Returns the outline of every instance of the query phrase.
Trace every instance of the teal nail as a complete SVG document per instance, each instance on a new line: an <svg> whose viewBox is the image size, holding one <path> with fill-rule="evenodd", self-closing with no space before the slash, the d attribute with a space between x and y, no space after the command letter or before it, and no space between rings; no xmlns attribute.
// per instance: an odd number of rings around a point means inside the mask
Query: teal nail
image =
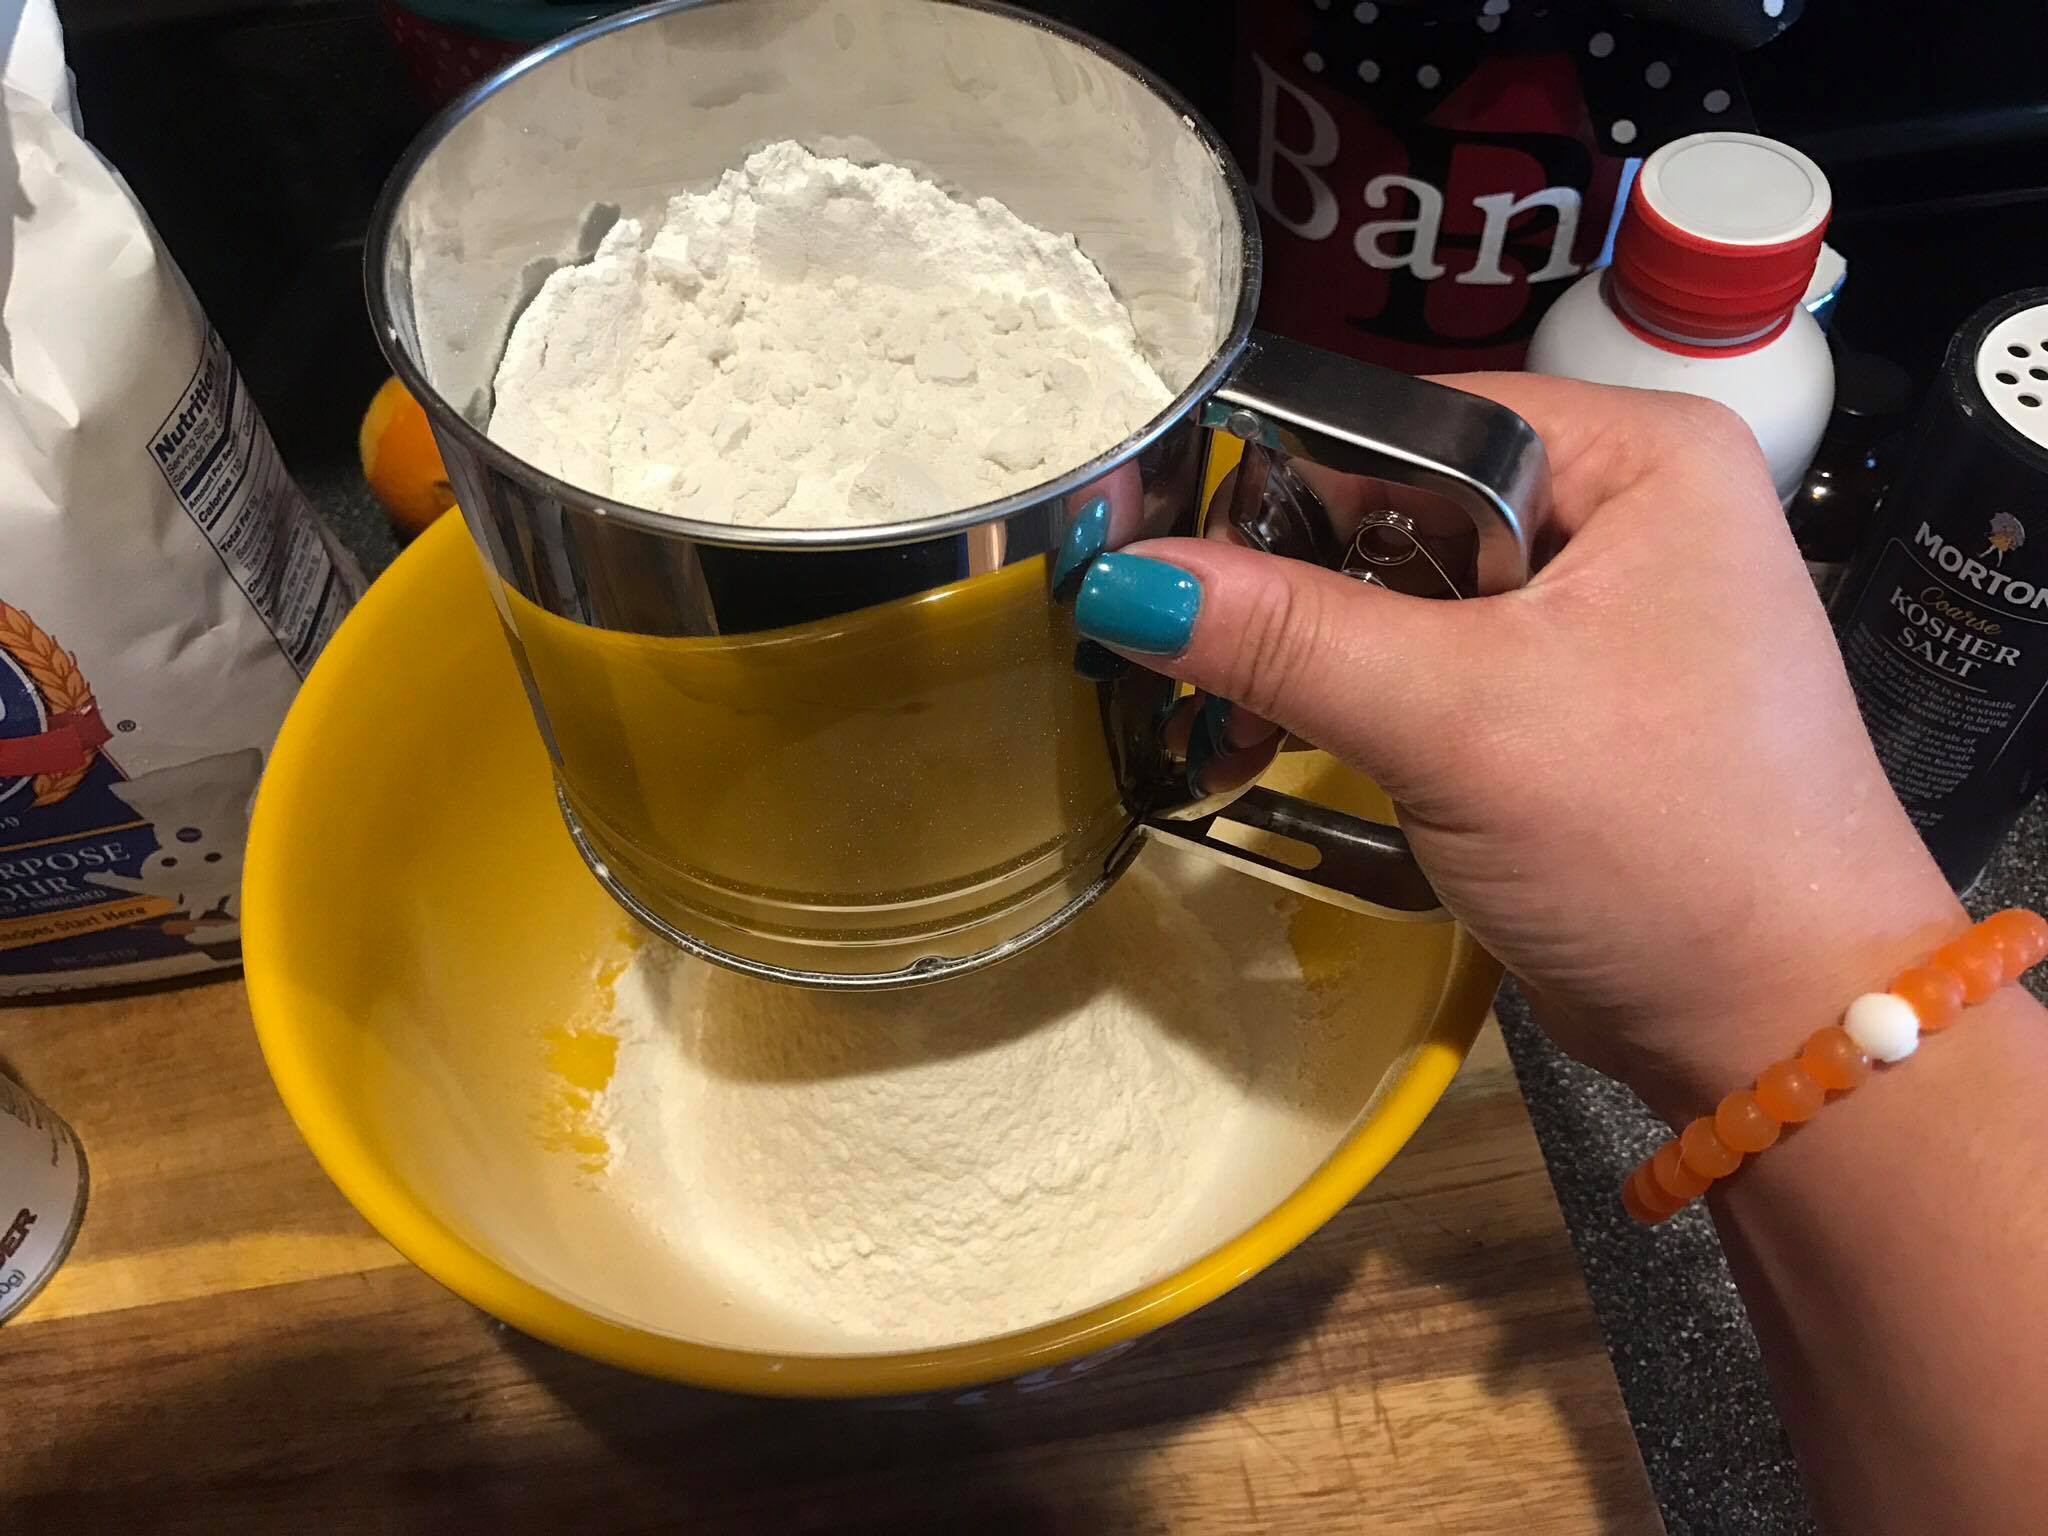
<svg viewBox="0 0 2048 1536"><path fill-rule="evenodd" d="M1084 679L1095 682L1111 682L1129 670L1132 665L1127 659L1091 640L1082 639L1076 644L1072 659L1073 670Z"/></svg>
<svg viewBox="0 0 2048 1536"><path fill-rule="evenodd" d="M1157 560L1123 553L1100 556L1087 569L1076 602L1076 624L1083 635L1123 650L1156 655L1175 655L1187 648L1201 603L1201 588L1196 579L1182 569Z"/></svg>
<svg viewBox="0 0 2048 1536"><path fill-rule="evenodd" d="M1232 710L1230 701L1212 695L1206 698L1191 725L1186 756L1186 781L1189 793L1199 799L1207 793L1203 780L1210 763L1228 750L1226 733Z"/></svg>
<svg viewBox="0 0 2048 1536"><path fill-rule="evenodd" d="M1106 501L1098 497L1082 507L1067 530L1053 571L1052 584L1056 594L1064 594L1071 580L1106 549L1110 526L1109 509Z"/></svg>

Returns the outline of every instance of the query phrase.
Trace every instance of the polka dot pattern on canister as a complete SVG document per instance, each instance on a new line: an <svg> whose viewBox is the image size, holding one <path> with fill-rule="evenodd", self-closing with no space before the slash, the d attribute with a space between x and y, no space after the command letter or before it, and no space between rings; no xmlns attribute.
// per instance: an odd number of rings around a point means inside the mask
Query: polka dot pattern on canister
<svg viewBox="0 0 2048 1536"><path fill-rule="evenodd" d="M1766 17L1760 0L1641 0L1625 9L1610 5L1586 8L1519 0L1433 0L1427 4L1394 4L1384 0L1313 0L1293 13L1304 19L1292 42L1299 71L1362 99L1380 120L1397 128L1435 112L1500 60L1555 55L1569 60L1584 100L1597 149L1614 157L1636 157L1689 133L1744 125L1736 50L1756 46L1797 18L1798 0L1781 0L1778 12Z"/></svg>

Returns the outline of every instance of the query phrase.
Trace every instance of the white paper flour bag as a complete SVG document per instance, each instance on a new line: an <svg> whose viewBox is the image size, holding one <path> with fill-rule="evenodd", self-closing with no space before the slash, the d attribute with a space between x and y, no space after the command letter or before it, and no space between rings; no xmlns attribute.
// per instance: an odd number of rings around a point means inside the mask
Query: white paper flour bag
<svg viewBox="0 0 2048 1536"><path fill-rule="evenodd" d="M360 577L292 482L232 363L124 182L80 137L68 100L54 15L40 1L0 6L0 21L12 20L4 98L11 204L0 237L0 618L0 995L163 978L232 963L239 957L239 876L250 801L273 736L304 674L362 587Z"/></svg>

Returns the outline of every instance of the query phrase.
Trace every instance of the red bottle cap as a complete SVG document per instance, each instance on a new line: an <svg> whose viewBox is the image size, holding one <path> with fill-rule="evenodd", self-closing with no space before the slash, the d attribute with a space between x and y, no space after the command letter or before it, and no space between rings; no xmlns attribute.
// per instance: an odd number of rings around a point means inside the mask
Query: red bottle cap
<svg viewBox="0 0 2048 1536"><path fill-rule="evenodd" d="M1648 157L1637 176L1616 236L1609 293L1621 316L1652 338L1717 349L1761 345L1781 331L1799 305L1813 275L1832 207L1826 176L1809 158L1788 146L1756 135L1716 131L1680 138Z"/></svg>

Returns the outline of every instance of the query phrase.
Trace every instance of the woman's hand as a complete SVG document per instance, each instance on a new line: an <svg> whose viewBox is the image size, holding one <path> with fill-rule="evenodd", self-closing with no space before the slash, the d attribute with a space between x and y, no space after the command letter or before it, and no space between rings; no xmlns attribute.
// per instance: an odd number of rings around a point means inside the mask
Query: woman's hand
<svg viewBox="0 0 2048 1536"><path fill-rule="evenodd" d="M1096 560L1083 580L1075 611L1083 634L1237 705L1222 749L1248 750L1271 720L1367 772L1393 796L1417 856L1451 909L1530 990L1548 1029L1570 1052L1631 1083L1668 1117L1689 1117L1961 925L1962 914L1886 782L1859 717L1829 631L1751 435L1734 415L1704 400L1526 376L1474 375L1448 381L1517 409L1545 439L1554 468L1553 557L1524 590L1462 603L1407 598L1329 571L1214 541L1154 540ZM1366 483L1316 476L1334 512L1356 511Z"/></svg>
<svg viewBox="0 0 2048 1536"><path fill-rule="evenodd" d="M1481 375L1456 382L1517 409L1545 439L1555 468L1557 553L1524 590L1460 603L1413 599L1219 541L1159 540L1095 560L1082 579L1076 615L1085 634L1238 705L1220 733L1210 710L1205 739L1247 754L1275 721L1368 771L1394 796L1417 855L1449 906L1531 989L1547 1027L1568 1050L1629 1082L1674 1124L1701 1113L1840 1014L1844 1004L1963 930L1964 918L1874 760L1826 624L1748 431L1723 409L1692 399L1526 377ZM1709 1197L1825 1528L1847 1533L2035 1531L2048 1461L2048 1331L2037 1302L2048 1284L2041 1105L2048 1100L2048 1016L2018 988L2004 988L1898 1072L1885 1071L1722 1182ZM1361 484L1319 480L1325 498L1353 498Z"/></svg>

